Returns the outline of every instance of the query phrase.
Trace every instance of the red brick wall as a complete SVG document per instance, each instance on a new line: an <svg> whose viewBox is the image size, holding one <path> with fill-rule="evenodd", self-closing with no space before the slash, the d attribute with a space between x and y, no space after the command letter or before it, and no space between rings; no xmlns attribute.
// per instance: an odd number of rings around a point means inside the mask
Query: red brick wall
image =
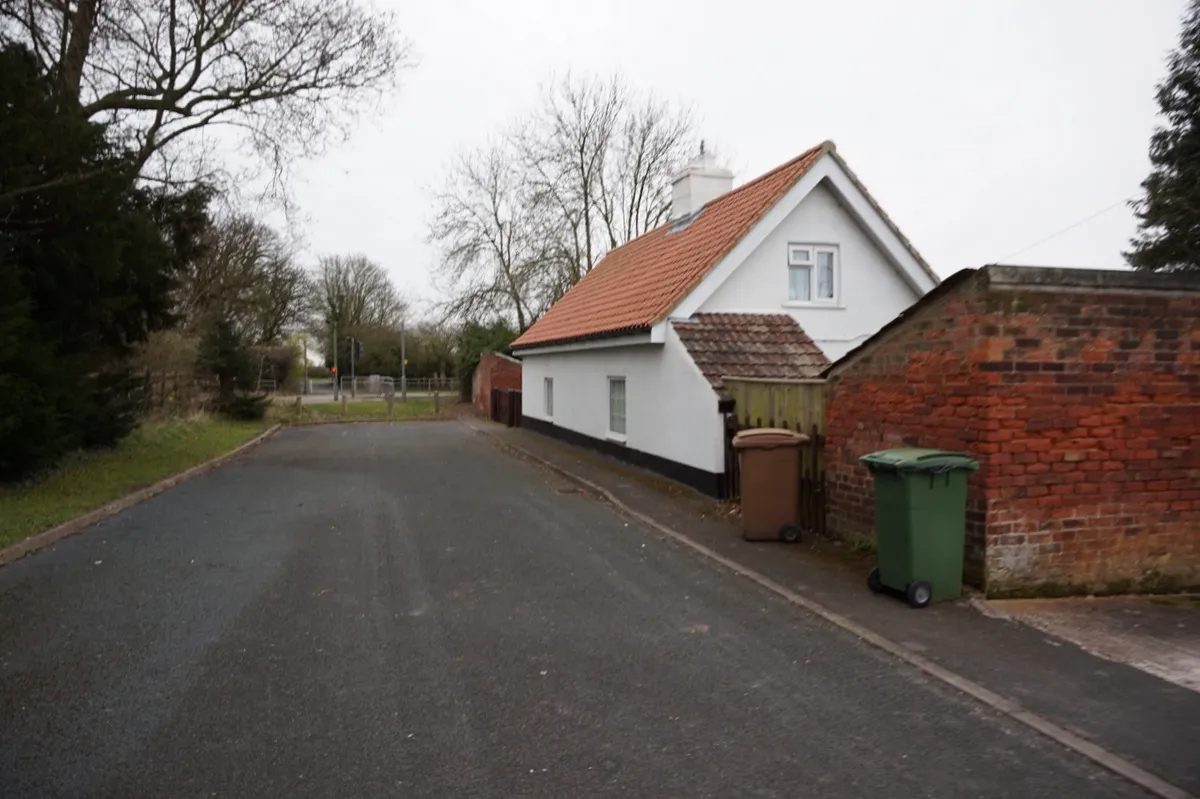
<svg viewBox="0 0 1200 799"><path fill-rule="evenodd" d="M492 388L521 390L522 384L522 373L520 361L493 352L483 353L472 379L472 400L475 407L484 414L490 416L491 404L491 392Z"/></svg>
<svg viewBox="0 0 1200 799"><path fill-rule="evenodd" d="M874 496L872 476L857 458L875 450L905 446L927 446L967 452L984 457L987 447L980 447L980 432L988 426L982 378L966 355L978 336L979 316L985 310L984 297L974 285L945 295L915 313L830 378L826 386L826 463L828 528L854 541L874 538ZM970 479L967 542L967 573L972 582L981 582L984 545L982 475L978 472Z"/></svg>
<svg viewBox="0 0 1200 799"><path fill-rule="evenodd" d="M1047 587L1112 591L1171 588L1200 582L1200 295L1142 291L1058 291L1048 288L1023 287L989 291L985 372L994 403L990 416L1000 425L983 439L1003 446L990 460L985 489L988 501L988 593L1018 591L1032 583Z"/></svg>
<svg viewBox="0 0 1200 799"><path fill-rule="evenodd" d="M991 283L982 271L949 291L835 372L826 392L831 528L852 535L870 535L870 479L855 457L874 448L907 444L966 450L984 463L971 480L967 576L992 594L1148 590L1200 585L1200 294Z"/></svg>

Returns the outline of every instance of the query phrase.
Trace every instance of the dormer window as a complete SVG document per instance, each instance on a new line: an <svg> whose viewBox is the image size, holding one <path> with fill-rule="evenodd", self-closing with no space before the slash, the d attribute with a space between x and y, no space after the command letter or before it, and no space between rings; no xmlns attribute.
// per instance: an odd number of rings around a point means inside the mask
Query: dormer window
<svg viewBox="0 0 1200 799"><path fill-rule="evenodd" d="M789 301L797 303L831 304L837 302L839 285L838 272L838 250L836 246L825 245L791 244L788 251Z"/></svg>

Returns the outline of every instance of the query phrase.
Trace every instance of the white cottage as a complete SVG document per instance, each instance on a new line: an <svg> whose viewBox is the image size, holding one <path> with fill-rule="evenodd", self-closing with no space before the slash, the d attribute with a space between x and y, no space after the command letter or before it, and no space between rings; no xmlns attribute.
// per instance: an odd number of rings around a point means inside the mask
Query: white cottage
<svg viewBox="0 0 1200 799"><path fill-rule="evenodd" d="M725 464L722 376L752 376L777 379L815 377L824 366L856 346L938 284L938 278L858 181L828 141L734 190L733 175L703 153L674 179L672 221L614 250L512 345L522 362L524 426L590 446L666 474L713 495L719 495Z"/></svg>

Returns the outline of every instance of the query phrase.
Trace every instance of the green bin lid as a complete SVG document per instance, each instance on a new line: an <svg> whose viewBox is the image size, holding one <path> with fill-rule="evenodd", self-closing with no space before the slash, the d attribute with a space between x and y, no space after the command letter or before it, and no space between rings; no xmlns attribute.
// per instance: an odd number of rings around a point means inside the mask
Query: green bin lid
<svg viewBox="0 0 1200 799"><path fill-rule="evenodd" d="M959 469L975 471L980 464L968 455L944 450L923 448L897 448L878 451L863 456L859 459L871 468L893 471L926 471L941 472Z"/></svg>

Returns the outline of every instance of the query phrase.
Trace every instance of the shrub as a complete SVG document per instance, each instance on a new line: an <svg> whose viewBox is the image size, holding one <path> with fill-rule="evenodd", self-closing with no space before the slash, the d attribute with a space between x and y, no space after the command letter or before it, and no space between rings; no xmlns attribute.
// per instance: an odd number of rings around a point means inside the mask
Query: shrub
<svg viewBox="0 0 1200 799"><path fill-rule="evenodd" d="M217 319L209 324L200 342L198 362L199 368L216 379L219 391L213 402L213 410L226 417L237 420L258 420L264 417L270 401L268 396L253 393L252 388L255 383L254 359L251 350L233 324L227 320Z"/></svg>
<svg viewBox="0 0 1200 799"><path fill-rule="evenodd" d="M259 421L265 417L271 402L270 397L266 395L259 395L239 392L218 401L215 409L220 415L235 421Z"/></svg>

